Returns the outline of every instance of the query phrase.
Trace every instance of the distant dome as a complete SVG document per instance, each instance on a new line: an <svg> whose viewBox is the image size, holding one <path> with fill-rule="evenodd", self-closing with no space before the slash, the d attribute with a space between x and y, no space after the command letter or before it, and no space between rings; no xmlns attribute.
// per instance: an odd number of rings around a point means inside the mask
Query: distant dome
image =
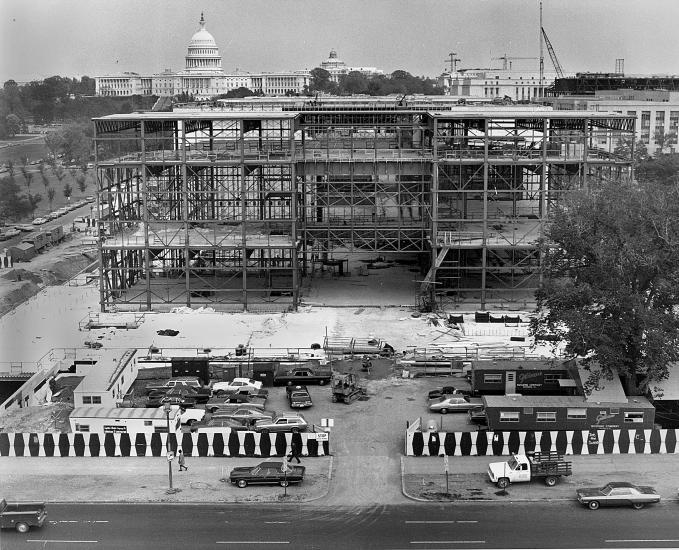
<svg viewBox="0 0 679 550"><path fill-rule="evenodd" d="M214 38L205 28L205 22L203 13L201 13L200 25L201 29L193 35L189 44L189 48L194 47L210 47L217 48L216 42Z"/></svg>
<svg viewBox="0 0 679 550"><path fill-rule="evenodd" d="M221 57L216 43L214 38L205 28L205 21L203 13L201 13L200 28L192 37L189 43L187 54L185 58L185 71L193 73L221 73Z"/></svg>

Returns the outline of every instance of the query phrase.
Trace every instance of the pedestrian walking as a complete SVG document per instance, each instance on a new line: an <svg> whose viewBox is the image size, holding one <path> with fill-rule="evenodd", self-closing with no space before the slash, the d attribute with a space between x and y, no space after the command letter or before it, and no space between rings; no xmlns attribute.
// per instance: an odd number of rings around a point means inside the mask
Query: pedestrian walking
<svg viewBox="0 0 679 550"><path fill-rule="evenodd" d="M296 459L298 464L302 463L300 459L301 451L300 447L297 443L293 442L291 446L291 450L289 455L288 456L288 463L289 463L294 459Z"/></svg>
<svg viewBox="0 0 679 550"><path fill-rule="evenodd" d="M188 470L188 468L185 464L185 457L182 450L178 450L178 455L179 471L186 470Z"/></svg>

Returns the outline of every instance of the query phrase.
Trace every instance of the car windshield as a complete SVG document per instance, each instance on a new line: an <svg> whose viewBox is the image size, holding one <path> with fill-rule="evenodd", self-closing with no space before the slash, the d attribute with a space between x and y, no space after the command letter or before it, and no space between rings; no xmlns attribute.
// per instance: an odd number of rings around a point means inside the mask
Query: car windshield
<svg viewBox="0 0 679 550"><path fill-rule="evenodd" d="M602 488L601 491L604 495L610 495L614 488L612 485L608 484Z"/></svg>
<svg viewBox="0 0 679 550"><path fill-rule="evenodd" d="M518 462L514 456L512 456L507 462L508 465L510 469L514 470L517 468L518 464Z"/></svg>

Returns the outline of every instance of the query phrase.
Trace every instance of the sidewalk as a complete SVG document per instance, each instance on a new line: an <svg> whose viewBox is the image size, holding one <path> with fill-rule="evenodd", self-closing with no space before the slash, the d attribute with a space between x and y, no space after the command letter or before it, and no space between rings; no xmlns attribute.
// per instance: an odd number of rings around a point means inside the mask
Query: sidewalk
<svg viewBox="0 0 679 550"><path fill-rule="evenodd" d="M309 502L324 497L329 491L333 457L302 458L302 465L306 467L304 483L287 487L287 497L283 488L277 485L237 488L228 481L229 472L236 467L253 466L265 460L272 461L285 459L240 458L236 459L186 457L187 471L179 472L176 460L172 464L173 487L179 492L166 494L169 487L167 459L163 458L139 458L133 457L101 458L66 457L62 458L19 457L0 457L0 496L11 500L33 500L53 502L162 502L183 503L232 502Z"/></svg>
<svg viewBox="0 0 679 550"><path fill-rule="evenodd" d="M663 500L677 501L677 491L679 487L679 456L667 454L659 455L582 455L565 457L572 462L573 476L561 478L555 487L548 488L540 481L510 485L504 493L489 481L487 473L488 463L504 461L506 457L481 456L467 457L449 457L448 491L447 492L443 457L402 457L401 461L403 493L409 498L420 501L499 501L574 500L576 489L584 487L600 487L611 481L627 481L643 485L652 485L659 493Z"/></svg>

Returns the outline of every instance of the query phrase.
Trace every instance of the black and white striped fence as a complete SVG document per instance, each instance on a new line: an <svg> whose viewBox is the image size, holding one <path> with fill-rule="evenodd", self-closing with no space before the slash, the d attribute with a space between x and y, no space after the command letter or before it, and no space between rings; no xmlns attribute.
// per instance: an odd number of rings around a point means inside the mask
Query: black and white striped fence
<svg viewBox="0 0 679 550"><path fill-rule="evenodd" d="M67 457L79 456L84 457L158 457L166 454L167 433L0 433L0 456ZM280 433L262 434L254 432L232 431L227 428L223 432L209 433L183 433L178 439L174 434L170 434L170 442L172 449L176 451L179 445L186 456L201 457L263 457L284 456L290 453L293 442L299 447L301 442L302 455L313 457L329 455L329 433Z"/></svg>
<svg viewBox="0 0 679 550"><path fill-rule="evenodd" d="M679 430L669 429L605 429L607 430L557 431L508 431L496 432L488 431L466 432L406 431L406 456L441 456L508 455L512 453L524 454L536 451L546 452L553 451L568 455L601 454L668 454L679 453L677 442Z"/></svg>

